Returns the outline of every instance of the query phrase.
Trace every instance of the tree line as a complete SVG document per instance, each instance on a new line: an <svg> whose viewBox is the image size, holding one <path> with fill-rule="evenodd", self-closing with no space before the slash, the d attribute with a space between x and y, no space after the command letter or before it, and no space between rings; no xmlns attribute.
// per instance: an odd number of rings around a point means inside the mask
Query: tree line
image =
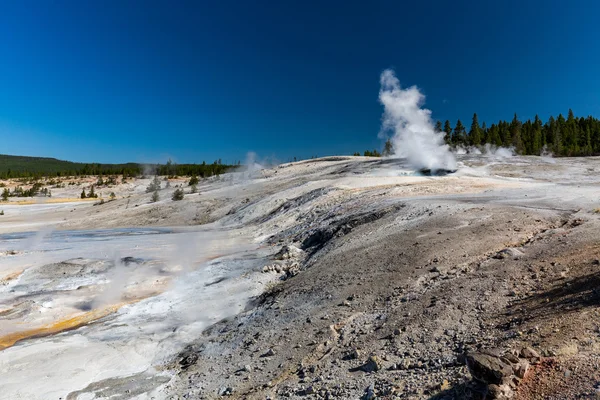
<svg viewBox="0 0 600 400"><path fill-rule="evenodd" d="M521 122L516 113L510 122L502 120L487 127L485 122L480 126L477 114L473 115L471 126L468 131L459 118L453 128L448 120L442 125L441 121L437 121L435 128L437 132L444 132L444 141L454 147L460 147L479 146L488 144L500 147L513 147L518 154L529 155L540 155L544 150L552 152L555 156L585 156L600 154L600 120L591 116L585 117L576 117L571 109L566 119L561 113L556 117L552 116L544 123L537 114L534 119Z"/></svg>
<svg viewBox="0 0 600 400"><path fill-rule="evenodd" d="M489 144L498 147L512 147L516 153L524 155L540 155L545 151L557 156L587 156L600 154L600 120L591 116L585 117L576 117L570 108L566 119L561 113L556 117L552 116L544 123L537 114L534 119L522 122L515 113L511 121L501 120L487 127L486 123L480 124L476 112L473 116L471 125L468 131L459 118L453 128L449 120L435 122L435 132L444 132L444 142L454 148L461 147L465 148L482 146ZM364 156L385 156L393 154L393 147L390 139L385 142L382 152L366 150ZM354 153L355 157L361 153Z"/></svg>
<svg viewBox="0 0 600 400"><path fill-rule="evenodd" d="M135 163L117 164L83 163L78 163L48 158L0 155L0 179L82 176L94 175L99 176L108 176L121 175L125 178L151 174L156 174L168 176L193 176L208 177L221 174L234 166L223 164L219 159L212 163L192 164L175 164L170 161L165 164L139 164Z"/></svg>

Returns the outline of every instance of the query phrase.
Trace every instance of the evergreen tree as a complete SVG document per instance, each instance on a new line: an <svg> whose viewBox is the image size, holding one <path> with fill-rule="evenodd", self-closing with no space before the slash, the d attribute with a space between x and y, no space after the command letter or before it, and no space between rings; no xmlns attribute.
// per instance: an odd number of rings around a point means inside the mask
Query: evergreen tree
<svg viewBox="0 0 600 400"><path fill-rule="evenodd" d="M489 130L487 127L485 120L482 124L481 131L482 140L482 144L489 143L491 143L491 138Z"/></svg>
<svg viewBox="0 0 600 400"><path fill-rule="evenodd" d="M8 201L8 199L10 195L9 189L8 188L4 188L4 189L1 196L3 201Z"/></svg>
<svg viewBox="0 0 600 400"><path fill-rule="evenodd" d="M453 144L461 146L466 146L467 144L466 130L460 119L458 119L454 129L454 133L452 139Z"/></svg>
<svg viewBox="0 0 600 400"><path fill-rule="evenodd" d="M566 126L566 121L563 115L560 113L555 122L555 128L554 132L555 142L555 154L560 155L567 153L563 150L565 146L565 141L564 137Z"/></svg>
<svg viewBox="0 0 600 400"><path fill-rule="evenodd" d="M184 196L184 192L183 189L179 188L174 191L172 196L172 200L175 201L183 200Z"/></svg>
<svg viewBox="0 0 600 400"><path fill-rule="evenodd" d="M478 120L477 114L475 113L474 113L472 121L471 129L469 133L469 139L470 145L475 146L479 146L481 143L481 129Z"/></svg>
<svg viewBox="0 0 600 400"><path fill-rule="evenodd" d="M161 183L159 177L158 179L158 175L155 175L155 176L148 186L146 188L146 193L154 192L154 191L162 189L161 188Z"/></svg>
<svg viewBox="0 0 600 400"><path fill-rule="evenodd" d="M154 202L152 203L159 201L159 195L158 190L155 190L152 195L151 198L151 202Z"/></svg>
<svg viewBox="0 0 600 400"><path fill-rule="evenodd" d="M501 142L501 145L505 147L510 147L511 145L511 136L508 122L504 121L499 121L498 128L499 126L499 134Z"/></svg>
<svg viewBox="0 0 600 400"><path fill-rule="evenodd" d="M382 153L383 156L390 156L390 155L394 154L393 144L392 143L390 139L388 138L385 143Z"/></svg>
<svg viewBox="0 0 600 400"><path fill-rule="evenodd" d="M579 152L579 145L578 143L579 131L576 120L573 113L572 109L569 109L568 116L565 125L564 135L563 142L565 149L568 155L577 155Z"/></svg>
<svg viewBox="0 0 600 400"><path fill-rule="evenodd" d="M442 132L443 128L442 130L442 125L441 121L437 120L435 125L434 127L434 131L438 133L441 132Z"/></svg>
<svg viewBox="0 0 600 400"><path fill-rule="evenodd" d="M522 125L518 118L516 113L515 113L509 129L511 137L511 143L515 150L519 154L523 153L523 144L521 135Z"/></svg>
<svg viewBox="0 0 600 400"><path fill-rule="evenodd" d="M539 155L542 149L545 144L543 141L542 122L537 114L534 119L533 125L532 140L532 149L530 154Z"/></svg>
<svg viewBox="0 0 600 400"><path fill-rule="evenodd" d="M450 144L452 141L452 134L453 130L449 120L446 120L444 126L443 130L445 133L444 137L444 141L446 144Z"/></svg>

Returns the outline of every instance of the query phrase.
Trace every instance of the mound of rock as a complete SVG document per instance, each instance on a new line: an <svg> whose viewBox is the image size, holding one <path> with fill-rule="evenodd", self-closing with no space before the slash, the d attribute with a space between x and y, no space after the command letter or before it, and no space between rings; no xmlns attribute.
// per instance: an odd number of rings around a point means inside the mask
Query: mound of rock
<svg viewBox="0 0 600 400"><path fill-rule="evenodd" d="M540 356L533 348L527 347L518 352L516 351L505 353L494 351L485 351L470 353L466 355L466 364L473 378L487 386L487 394L486 399L497 399L501 400L510 399L514 397L514 391L528 372L530 365L539 363L542 360Z"/></svg>
<svg viewBox="0 0 600 400"><path fill-rule="evenodd" d="M276 260L298 260L304 255L304 251L297 247L293 245L286 245L281 248L281 250L272 257Z"/></svg>

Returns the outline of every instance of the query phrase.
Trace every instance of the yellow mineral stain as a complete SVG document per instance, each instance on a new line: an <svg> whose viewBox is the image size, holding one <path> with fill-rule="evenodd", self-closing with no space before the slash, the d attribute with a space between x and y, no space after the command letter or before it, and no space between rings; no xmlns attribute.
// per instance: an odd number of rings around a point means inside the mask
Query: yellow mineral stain
<svg viewBox="0 0 600 400"><path fill-rule="evenodd" d="M0 337L0 351L5 349L24 339L43 337L70 330L76 329L113 313L125 305L137 302L142 299L138 298L130 301L107 306L90 311L78 314L40 327L12 333Z"/></svg>
<svg viewBox="0 0 600 400"><path fill-rule="evenodd" d="M12 280L16 279L17 278L22 274L24 270L19 270L10 273L0 278L0 284L5 284Z"/></svg>
<svg viewBox="0 0 600 400"><path fill-rule="evenodd" d="M45 198L41 200L29 200L31 199L25 200L13 201L8 204L13 205L28 205L38 204L61 203L84 202L91 202L100 200L100 198L87 198L83 199L79 198Z"/></svg>

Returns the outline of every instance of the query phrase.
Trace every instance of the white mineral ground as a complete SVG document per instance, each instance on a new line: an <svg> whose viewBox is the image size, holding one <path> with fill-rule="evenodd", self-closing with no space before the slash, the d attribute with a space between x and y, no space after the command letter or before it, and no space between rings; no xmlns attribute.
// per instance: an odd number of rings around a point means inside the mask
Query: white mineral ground
<svg viewBox="0 0 600 400"><path fill-rule="evenodd" d="M271 236L290 232L314 216L328 214L337 217L404 201L413 204L437 203L467 196L501 204L518 204L523 207L592 210L598 206L600 159L544 159L537 157L492 158L483 156L461 156L457 173L446 176L421 176L400 161L359 157L333 157L287 164L246 174L238 172L200 181L197 194L186 194L183 201L171 201L171 193L178 184L190 191L183 179L171 180L171 188L160 190L161 200L153 204L144 189L151 179L134 180L108 188L96 188L106 201L113 191L117 200L102 203L77 199L83 187L88 187L95 180L71 179L76 184L52 190L52 198L19 203L16 198L0 206L4 213L0 218L0 399L164 398L176 371L165 366L188 344L195 342L210 325L245 311L250 300L260 295L268 284L275 284L277 276L261 272L281 246L266 243ZM290 207L285 203L317 189L325 190L318 196ZM135 385L130 387L116 380L133 376ZM458 208L450 200L446 214Z"/></svg>

